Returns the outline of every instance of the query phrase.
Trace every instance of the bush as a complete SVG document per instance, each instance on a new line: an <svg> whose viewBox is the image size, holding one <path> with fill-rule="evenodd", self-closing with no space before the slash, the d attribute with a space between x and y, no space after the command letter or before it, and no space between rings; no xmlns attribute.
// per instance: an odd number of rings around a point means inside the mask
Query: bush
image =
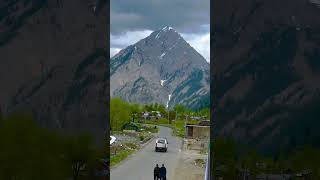
<svg viewBox="0 0 320 180"><path fill-rule="evenodd" d="M76 179L81 175L80 171L82 167L92 168L91 163L92 165L97 153L92 148L92 139L88 136L62 136L43 128L38 127L31 116L14 115L4 119L0 123L0 145L1 149L0 158L0 179L22 179L29 180L46 179L50 180L63 179Z"/></svg>

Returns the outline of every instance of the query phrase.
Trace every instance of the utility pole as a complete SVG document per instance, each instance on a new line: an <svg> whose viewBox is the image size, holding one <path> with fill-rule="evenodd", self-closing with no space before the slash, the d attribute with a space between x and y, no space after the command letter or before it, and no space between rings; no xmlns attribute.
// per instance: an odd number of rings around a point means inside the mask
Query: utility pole
<svg viewBox="0 0 320 180"><path fill-rule="evenodd" d="M177 119L177 111L175 111L175 122Z"/></svg>
<svg viewBox="0 0 320 180"><path fill-rule="evenodd" d="M168 121L170 125L170 122L169 117L170 119L169 113L170 113L169 109L167 109L168 113Z"/></svg>

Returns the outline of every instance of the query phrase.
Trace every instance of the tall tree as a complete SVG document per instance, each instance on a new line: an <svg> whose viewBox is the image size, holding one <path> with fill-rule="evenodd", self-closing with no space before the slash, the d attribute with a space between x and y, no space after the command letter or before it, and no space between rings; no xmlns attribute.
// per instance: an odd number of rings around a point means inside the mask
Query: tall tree
<svg viewBox="0 0 320 180"><path fill-rule="evenodd" d="M135 120L135 116L136 118L138 114L142 112L142 110L139 104L131 104L129 105L130 109L130 112L133 123Z"/></svg>
<svg viewBox="0 0 320 180"><path fill-rule="evenodd" d="M174 106L173 110L175 111L176 115L175 119L178 119L180 117L178 116L186 112L186 107L182 105L178 104Z"/></svg>
<svg viewBox="0 0 320 180"><path fill-rule="evenodd" d="M131 116L130 112L130 108L129 104L125 102L118 98L112 98L110 102L110 121L112 130L121 130L123 126L125 124L130 122L130 118Z"/></svg>
<svg viewBox="0 0 320 180"><path fill-rule="evenodd" d="M85 165L90 164L88 163L94 159L94 156L92 148L91 150L92 144L92 140L90 136L82 135L78 137L70 137L67 141L67 156L66 156L68 160L71 165L73 180L75 180L79 179L80 173L81 170L85 168Z"/></svg>

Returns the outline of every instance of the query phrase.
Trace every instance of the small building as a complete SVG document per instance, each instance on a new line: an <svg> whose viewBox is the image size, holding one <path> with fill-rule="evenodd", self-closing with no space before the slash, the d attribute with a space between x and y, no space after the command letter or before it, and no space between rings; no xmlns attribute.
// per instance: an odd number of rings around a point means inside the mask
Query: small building
<svg viewBox="0 0 320 180"><path fill-rule="evenodd" d="M206 121L204 122L202 121L198 124L187 124L185 128L186 128L186 138L195 139L206 139L210 138L210 121Z"/></svg>
<svg viewBox="0 0 320 180"><path fill-rule="evenodd" d="M199 124L199 125L206 126L210 126L210 120L202 120L204 121L200 121Z"/></svg>
<svg viewBox="0 0 320 180"><path fill-rule="evenodd" d="M147 120L153 120L162 118L162 116L160 112L158 111L153 111L151 112L142 112L141 118Z"/></svg>

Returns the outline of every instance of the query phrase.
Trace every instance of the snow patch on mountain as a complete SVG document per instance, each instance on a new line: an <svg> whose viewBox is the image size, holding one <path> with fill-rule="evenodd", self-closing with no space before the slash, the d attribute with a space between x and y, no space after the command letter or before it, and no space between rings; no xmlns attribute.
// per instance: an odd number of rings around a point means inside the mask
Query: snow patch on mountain
<svg viewBox="0 0 320 180"><path fill-rule="evenodd" d="M161 54L160 59L161 59L167 54L165 52Z"/></svg>
<svg viewBox="0 0 320 180"><path fill-rule="evenodd" d="M161 87L162 86L163 86L165 81L167 80L160 80Z"/></svg>
<svg viewBox="0 0 320 180"><path fill-rule="evenodd" d="M166 103L166 108L170 107L169 106L169 103L171 99L172 94L169 94L167 104Z"/></svg>
<svg viewBox="0 0 320 180"><path fill-rule="evenodd" d="M155 38L158 39L160 36L160 32L158 32Z"/></svg>
<svg viewBox="0 0 320 180"><path fill-rule="evenodd" d="M172 30L176 32L171 26L166 26L162 28L163 29L161 30L166 32Z"/></svg>

